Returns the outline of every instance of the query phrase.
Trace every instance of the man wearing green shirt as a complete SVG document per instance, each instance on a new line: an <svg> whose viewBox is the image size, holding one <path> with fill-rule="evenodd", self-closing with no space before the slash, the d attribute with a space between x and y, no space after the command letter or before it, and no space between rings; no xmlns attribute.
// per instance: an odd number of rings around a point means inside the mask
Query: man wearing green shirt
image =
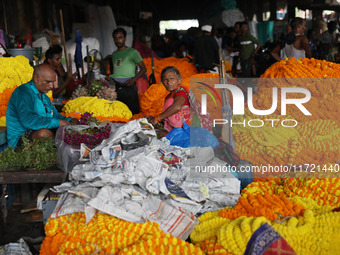
<svg viewBox="0 0 340 255"><path fill-rule="evenodd" d="M136 114L140 112L139 106L139 102L138 93L136 86L136 81L146 73L146 67L141 56L138 51L132 48L126 46L126 31L122 28L118 28L113 31L112 35L117 49L112 55L113 67L113 74L109 76L115 80L116 91L117 95L117 100L121 101L127 105L133 114ZM139 72L136 74L136 64L139 68Z"/></svg>
<svg viewBox="0 0 340 255"><path fill-rule="evenodd" d="M257 53L261 47L261 44L259 40L258 40L248 32L248 26L247 22L242 22L241 27L241 33L239 37L240 47L240 51L241 69L242 71L241 76L244 77L251 77L252 75L252 70L253 64L255 67L255 62L254 58ZM255 49L255 44L257 45Z"/></svg>

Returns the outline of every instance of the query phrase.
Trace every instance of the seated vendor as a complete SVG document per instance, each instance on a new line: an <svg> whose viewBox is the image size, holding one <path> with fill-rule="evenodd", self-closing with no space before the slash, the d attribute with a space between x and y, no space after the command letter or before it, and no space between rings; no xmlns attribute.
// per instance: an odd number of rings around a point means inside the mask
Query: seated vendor
<svg viewBox="0 0 340 255"><path fill-rule="evenodd" d="M188 93L185 88L181 86L182 79L178 70L178 69L172 66L168 66L162 70L161 75L161 79L162 83L165 87L170 93L166 98L164 104L163 108L163 112L157 116L154 117L149 121L154 125L162 121L164 122L164 129L169 132L174 128L182 127L184 122L188 123L190 120L190 106L188 97Z"/></svg>
<svg viewBox="0 0 340 255"><path fill-rule="evenodd" d="M62 53L62 49L60 45L53 45L46 51L45 55L45 59L44 63L45 63L51 66L54 71L56 72L57 76L55 84L53 88L53 98L57 98L61 96L65 97L66 95L66 90L70 83L76 78L76 74L72 74L65 72L65 71L61 63Z"/></svg>
<svg viewBox="0 0 340 255"><path fill-rule="evenodd" d="M56 72L47 64L42 64L35 67L33 74L33 79L29 82L17 87L12 94L8 104L6 115L7 135L8 144L13 148L21 145L22 141L21 136L24 135L29 139L38 139L44 137L49 137L54 138L54 134L53 130L64 125L77 124L79 120L64 117L55 109L46 93L51 90L56 79Z"/></svg>

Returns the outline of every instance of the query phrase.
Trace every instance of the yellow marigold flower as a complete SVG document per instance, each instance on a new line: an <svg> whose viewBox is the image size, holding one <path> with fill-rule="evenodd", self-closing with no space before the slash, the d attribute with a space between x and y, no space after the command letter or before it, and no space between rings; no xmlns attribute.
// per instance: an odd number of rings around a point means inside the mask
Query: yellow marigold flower
<svg viewBox="0 0 340 255"><path fill-rule="evenodd" d="M121 117L128 119L132 119L132 114L128 107L123 103L119 101L111 101L103 99L99 99L96 97L78 97L78 98L68 101L62 110L67 114L74 112L78 112L82 114L89 112L93 113L93 116L112 117L114 116Z"/></svg>
<svg viewBox="0 0 340 255"><path fill-rule="evenodd" d="M0 126L4 126L5 128L6 124L6 118L7 117L4 116L0 117Z"/></svg>

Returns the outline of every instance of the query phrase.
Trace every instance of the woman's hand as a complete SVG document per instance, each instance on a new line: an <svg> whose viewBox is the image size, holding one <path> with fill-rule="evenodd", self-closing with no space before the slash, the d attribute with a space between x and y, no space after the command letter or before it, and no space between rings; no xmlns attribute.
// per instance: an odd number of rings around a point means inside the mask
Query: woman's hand
<svg viewBox="0 0 340 255"><path fill-rule="evenodd" d="M73 80L77 79L78 75L78 72L76 72L72 74L72 80Z"/></svg>
<svg viewBox="0 0 340 255"><path fill-rule="evenodd" d="M158 114L157 116L153 117L152 115L150 120L149 118L149 122L153 125L157 125L156 124L161 122L161 120L159 116Z"/></svg>

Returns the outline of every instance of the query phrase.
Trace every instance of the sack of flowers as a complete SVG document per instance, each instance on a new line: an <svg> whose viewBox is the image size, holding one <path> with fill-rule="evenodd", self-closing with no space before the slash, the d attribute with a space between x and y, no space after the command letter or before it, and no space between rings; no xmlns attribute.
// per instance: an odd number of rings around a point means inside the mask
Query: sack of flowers
<svg viewBox="0 0 340 255"><path fill-rule="evenodd" d="M86 113L81 116L79 124L80 125L64 126L58 129L55 139L58 150L57 162L58 166L66 172L68 172L72 170L74 166L80 163L80 158L84 159L82 151L86 150L88 151L93 149L101 144L107 140L110 136L116 129L113 123L109 122L104 122L100 123L96 118L92 116L92 113Z"/></svg>

